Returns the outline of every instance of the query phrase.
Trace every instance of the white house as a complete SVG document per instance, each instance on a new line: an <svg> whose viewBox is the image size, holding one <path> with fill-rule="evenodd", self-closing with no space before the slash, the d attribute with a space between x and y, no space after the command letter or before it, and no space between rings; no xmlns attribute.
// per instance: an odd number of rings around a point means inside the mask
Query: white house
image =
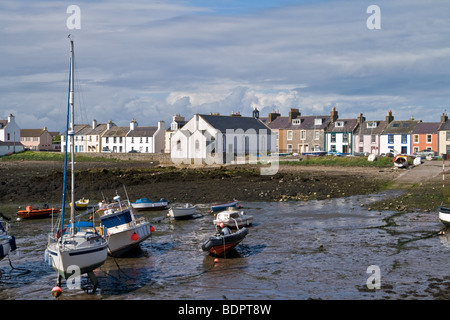
<svg viewBox="0 0 450 320"><path fill-rule="evenodd" d="M325 135L325 151L330 152L337 152L347 154L354 154L353 141L353 135L355 130L359 124L358 119L341 119L338 117L338 113L335 109L335 107L333 107L331 112L329 125Z"/></svg>
<svg viewBox="0 0 450 320"><path fill-rule="evenodd" d="M182 129L176 131L171 139L171 158L174 163L189 163L200 164L204 162L208 164L219 163L233 163L231 162L243 163L249 160L257 161L257 155L265 155L275 150L275 136L272 136L271 130L259 120L253 117L243 117L239 115L225 116L221 116L217 114L203 115L197 114L184 125Z"/></svg>
<svg viewBox="0 0 450 320"><path fill-rule="evenodd" d="M15 121L15 117L11 114L10 113L7 120L0 120L0 141L7 142L15 142L20 143L20 129L16 122Z"/></svg>
<svg viewBox="0 0 450 320"><path fill-rule="evenodd" d="M93 120L92 125L82 124L74 124L75 129L74 131L75 133L74 138L75 152L101 152L101 138L104 132L116 125L110 121L105 124L98 124L96 120ZM66 134L65 131L61 136L61 152L65 152ZM70 140L68 146L70 149Z"/></svg>
<svg viewBox="0 0 450 320"><path fill-rule="evenodd" d="M112 126L102 135L101 140L102 152L117 152L121 153L126 151L126 136L130 129L129 127Z"/></svg>
<svg viewBox="0 0 450 320"><path fill-rule="evenodd" d="M415 126L422 120L415 120L411 119L409 120L393 120L387 125L385 129L380 136L380 153L386 153L394 151L403 154L412 154L411 145L411 135Z"/></svg>
<svg viewBox="0 0 450 320"><path fill-rule="evenodd" d="M163 153L165 146L165 121L159 121L157 126L150 126L140 127L134 118L130 125L130 130L127 134L125 144L126 152L134 151L142 153Z"/></svg>
<svg viewBox="0 0 450 320"><path fill-rule="evenodd" d="M175 114L172 119L172 121L168 130L166 130L165 143L165 153L170 153L171 147L171 139L175 132L180 129L184 126L186 122L184 117L179 114Z"/></svg>
<svg viewBox="0 0 450 320"><path fill-rule="evenodd" d="M0 142L2 142L0 145L0 156L6 154L20 152L24 150L23 146L20 142L21 137L20 134L20 128L15 121L15 117L10 113L7 120L0 120Z"/></svg>

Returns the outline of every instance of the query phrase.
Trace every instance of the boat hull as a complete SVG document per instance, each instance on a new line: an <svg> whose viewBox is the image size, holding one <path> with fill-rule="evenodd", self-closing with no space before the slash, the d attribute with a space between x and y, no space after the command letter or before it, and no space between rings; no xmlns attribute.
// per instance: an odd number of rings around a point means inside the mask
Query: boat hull
<svg viewBox="0 0 450 320"><path fill-rule="evenodd" d="M450 208L440 207L439 210L439 216L438 216L440 221L445 225L449 227L450 227Z"/></svg>
<svg viewBox="0 0 450 320"><path fill-rule="evenodd" d="M210 255L217 256L223 256L227 254L231 249L235 248L238 244L242 242L248 233L248 229L244 227L233 233L222 235L215 236L210 238L203 243L202 248L203 251L208 251Z"/></svg>
<svg viewBox="0 0 450 320"><path fill-rule="evenodd" d="M178 220L189 219L193 217L193 216L196 212L196 206L191 206L193 207L173 207L169 209L169 216L174 219Z"/></svg>
<svg viewBox="0 0 450 320"><path fill-rule="evenodd" d="M17 211L17 216L23 219L36 219L49 217L52 214L60 212L60 209L52 208L48 208L50 209L39 209L25 210L21 210Z"/></svg>
<svg viewBox="0 0 450 320"><path fill-rule="evenodd" d="M96 237L95 239L89 240L89 245L74 248L70 245L67 245L56 242L50 244L47 248L48 257L51 258L49 262L54 270L58 272L59 275L66 279L74 275L74 267L78 269L80 275L91 272L102 265L103 265L107 257L107 244L106 240L100 237ZM74 237L74 241L86 241L80 237Z"/></svg>
<svg viewBox="0 0 450 320"><path fill-rule="evenodd" d="M15 250L16 250L16 244L14 236L6 235L8 234L4 234L0 236L0 261L5 257L11 252Z"/></svg>
<svg viewBox="0 0 450 320"><path fill-rule="evenodd" d="M134 227L129 227L121 228L117 227L111 228L107 230L108 234L107 238L108 244L108 254L111 256L118 257L126 253L136 247L142 242L151 236L150 226L151 227L149 222L146 221L138 224Z"/></svg>
<svg viewBox="0 0 450 320"><path fill-rule="evenodd" d="M225 210L230 207L237 207L239 201L235 200L236 201L229 202L227 203L215 204L211 206L212 212L216 212L220 211Z"/></svg>
<svg viewBox="0 0 450 320"><path fill-rule="evenodd" d="M131 203L132 207L136 210L140 211L151 210L162 210L167 209L168 203L169 205L168 201L150 201L146 198L142 198L144 199L139 199L135 202Z"/></svg>

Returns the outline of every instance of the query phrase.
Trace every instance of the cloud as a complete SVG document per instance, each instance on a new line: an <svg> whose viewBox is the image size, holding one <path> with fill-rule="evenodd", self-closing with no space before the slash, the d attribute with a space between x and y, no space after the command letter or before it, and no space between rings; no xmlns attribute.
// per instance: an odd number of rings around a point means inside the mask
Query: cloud
<svg viewBox="0 0 450 320"><path fill-rule="evenodd" d="M46 0L37 2L4 0L0 5L0 53L2 60L0 67L0 119L13 112L21 128L48 126L52 130L63 130L55 125L62 123L66 106L69 46L67 34L72 33L74 37L81 110L84 114L79 120L105 122L111 119L120 125L126 125L135 117L141 125L155 125L158 120L170 122L173 114L180 113L188 118L195 113L219 112L224 115L239 111L245 115L251 115L252 108L259 107L261 117L274 108L285 114L293 107L301 109L302 114L328 114L332 106L336 106L341 117L356 117L361 111L367 118L382 119L390 108L398 119L409 118L411 109L415 110L414 118L426 121L438 121L449 100L450 92L449 73L450 69L448 36L450 29L448 15L450 4L444 0L422 1L416 0L376 1L381 10L381 30L369 30L366 26L368 1L248 1L245 5L235 1L228 2L228 7L202 0L190 1L78 1L81 11L81 30L68 30L66 24L68 3Z"/></svg>

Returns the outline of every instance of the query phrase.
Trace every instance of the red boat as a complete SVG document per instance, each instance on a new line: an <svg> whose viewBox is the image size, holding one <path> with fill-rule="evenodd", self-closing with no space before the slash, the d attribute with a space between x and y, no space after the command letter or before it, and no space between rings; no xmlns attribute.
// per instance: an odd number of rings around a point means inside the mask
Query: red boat
<svg viewBox="0 0 450 320"><path fill-rule="evenodd" d="M33 209L32 206L27 206L25 210L20 210L16 212L17 216L23 219L31 219L44 218L54 213L58 213L61 209L54 208L50 208L49 209L47 205L44 205L44 208L40 209Z"/></svg>
<svg viewBox="0 0 450 320"><path fill-rule="evenodd" d="M248 233L248 229L244 227L233 233L231 231L228 227L224 227L218 234L206 240L202 246L203 251L208 251L211 255L216 256L225 256L228 252L239 244L245 238Z"/></svg>

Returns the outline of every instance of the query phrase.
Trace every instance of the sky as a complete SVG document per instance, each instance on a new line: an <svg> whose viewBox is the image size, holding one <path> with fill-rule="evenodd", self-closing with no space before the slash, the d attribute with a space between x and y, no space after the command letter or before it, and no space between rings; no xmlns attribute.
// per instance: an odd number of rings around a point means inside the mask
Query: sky
<svg viewBox="0 0 450 320"><path fill-rule="evenodd" d="M76 123L105 123L109 120L120 126L127 126L135 118L140 126L155 126L162 119L168 128L173 116L178 113L188 120L195 114L217 112L223 115L240 112L243 116L251 116L255 107L263 118L275 109L286 117L291 108L298 108L302 115L328 115L334 106L342 118L355 118L361 113L369 120L383 120L390 109L396 120L418 119L427 122L438 122L442 113L450 111L450 1L446 0L240 0L161 0L109 1L3 0L0 4L0 119L6 119L10 113L22 129L47 127L51 131L65 131L69 69L70 33L75 45L75 89ZM73 5L79 7L79 12L67 9ZM374 4L379 11L369 10Z"/></svg>

